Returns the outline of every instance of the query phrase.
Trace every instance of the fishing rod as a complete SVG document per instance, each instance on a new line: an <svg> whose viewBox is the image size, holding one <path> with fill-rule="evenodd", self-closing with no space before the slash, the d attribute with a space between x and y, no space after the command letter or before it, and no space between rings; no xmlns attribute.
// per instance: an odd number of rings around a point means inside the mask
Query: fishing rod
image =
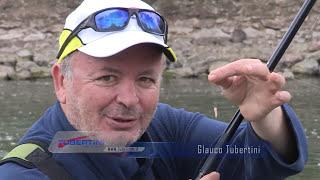
<svg viewBox="0 0 320 180"><path fill-rule="evenodd" d="M275 49L273 53L267 63L267 67L271 73L275 68L290 44L299 29L312 8L316 1L317 0L305 0L303 4L298 13L289 27L288 30L283 37ZM225 130L219 139L215 147L218 148L223 148L226 144L233 136L244 118L239 109L238 109L227 128ZM221 162L216 159L216 154L214 153L208 156L195 179L195 180L199 180L203 176L213 171L217 170Z"/></svg>

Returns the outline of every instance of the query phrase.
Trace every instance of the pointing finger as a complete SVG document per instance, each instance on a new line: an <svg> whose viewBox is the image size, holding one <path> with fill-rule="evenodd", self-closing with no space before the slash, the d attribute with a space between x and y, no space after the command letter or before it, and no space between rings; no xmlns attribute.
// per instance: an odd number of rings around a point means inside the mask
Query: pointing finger
<svg viewBox="0 0 320 180"><path fill-rule="evenodd" d="M210 76L208 76L208 80L211 82L212 82L216 85L220 86L225 89L231 86L234 80L235 76L226 78L219 81L212 81Z"/></svg>
<svg viewBox="0 0 320 180"><path fill-rule="evenodd" d="M217 69L213 71L209 74L209 80L213 82L217 82L232 76L245 76L243 75L253 76L257 77L262 80L267 80L267 75L269 74L269 70L265 64L261 63L261 61L256 59L243 59L231 63Z"/></svg>

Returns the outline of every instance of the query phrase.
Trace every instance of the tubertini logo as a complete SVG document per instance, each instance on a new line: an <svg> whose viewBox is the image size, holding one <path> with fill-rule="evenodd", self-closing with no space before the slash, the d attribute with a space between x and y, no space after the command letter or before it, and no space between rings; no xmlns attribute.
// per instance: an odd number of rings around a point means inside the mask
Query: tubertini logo
<svg viewBox="0 0 320 180"><path fill-rule="evenodd" d="M138 146L138 147L133 146L127 147L117 147L109 145L97 139L98 135L98 133L94 132L72 131L59 131L61 132L57 132L52 141L49 147L49 151L53 153L137 153L144 152L145 148L145 147Z"/></svg>
<svg viewBox="0 0 320 180"><path fill-rule="evenodd" d="M68 145L103 145L104 143L100 142L102 141L92 139L93 136L95 139L96 135L94 134L90 134L90 135L74 137L75 138L65 139L60 139L59 138L57 147L59 148L63 148Z"/></svg>

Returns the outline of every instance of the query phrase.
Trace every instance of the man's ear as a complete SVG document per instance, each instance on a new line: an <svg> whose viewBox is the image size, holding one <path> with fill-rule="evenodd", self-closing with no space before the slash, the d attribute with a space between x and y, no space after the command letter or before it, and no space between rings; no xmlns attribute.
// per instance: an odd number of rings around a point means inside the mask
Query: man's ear
<svg viewBox="0 0 320 180"><path fill-rule="evenodd" d="M61 72L61 65L57 63L56 64L55 63L51 69L51 74L53 79L53 83L54 85L55 91L57 98L60 103L65 104L66 102L66 87L65 78L63 74Z"/></svg>

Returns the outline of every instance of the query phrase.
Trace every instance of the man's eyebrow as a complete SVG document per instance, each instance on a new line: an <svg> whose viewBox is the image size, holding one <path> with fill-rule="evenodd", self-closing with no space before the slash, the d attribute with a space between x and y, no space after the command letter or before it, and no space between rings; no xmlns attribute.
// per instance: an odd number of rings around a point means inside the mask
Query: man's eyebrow
<svg viewBox="0 0 320 180"><path fill-rule="evenodd" d="M143 75L157 75L155 70L151 69L146 69L148 70L145 70L138 74Z"/></svg>
<svg viewBox="0 0 320 180"><path fill-rule="evenodd" d="M101 72L107 72L112 73L121 74L121 71L117 69L109 67L100 67L102 68L98 68L98 70L93 72L89 74L89 76L93 76L95 74Z"/></svg>

